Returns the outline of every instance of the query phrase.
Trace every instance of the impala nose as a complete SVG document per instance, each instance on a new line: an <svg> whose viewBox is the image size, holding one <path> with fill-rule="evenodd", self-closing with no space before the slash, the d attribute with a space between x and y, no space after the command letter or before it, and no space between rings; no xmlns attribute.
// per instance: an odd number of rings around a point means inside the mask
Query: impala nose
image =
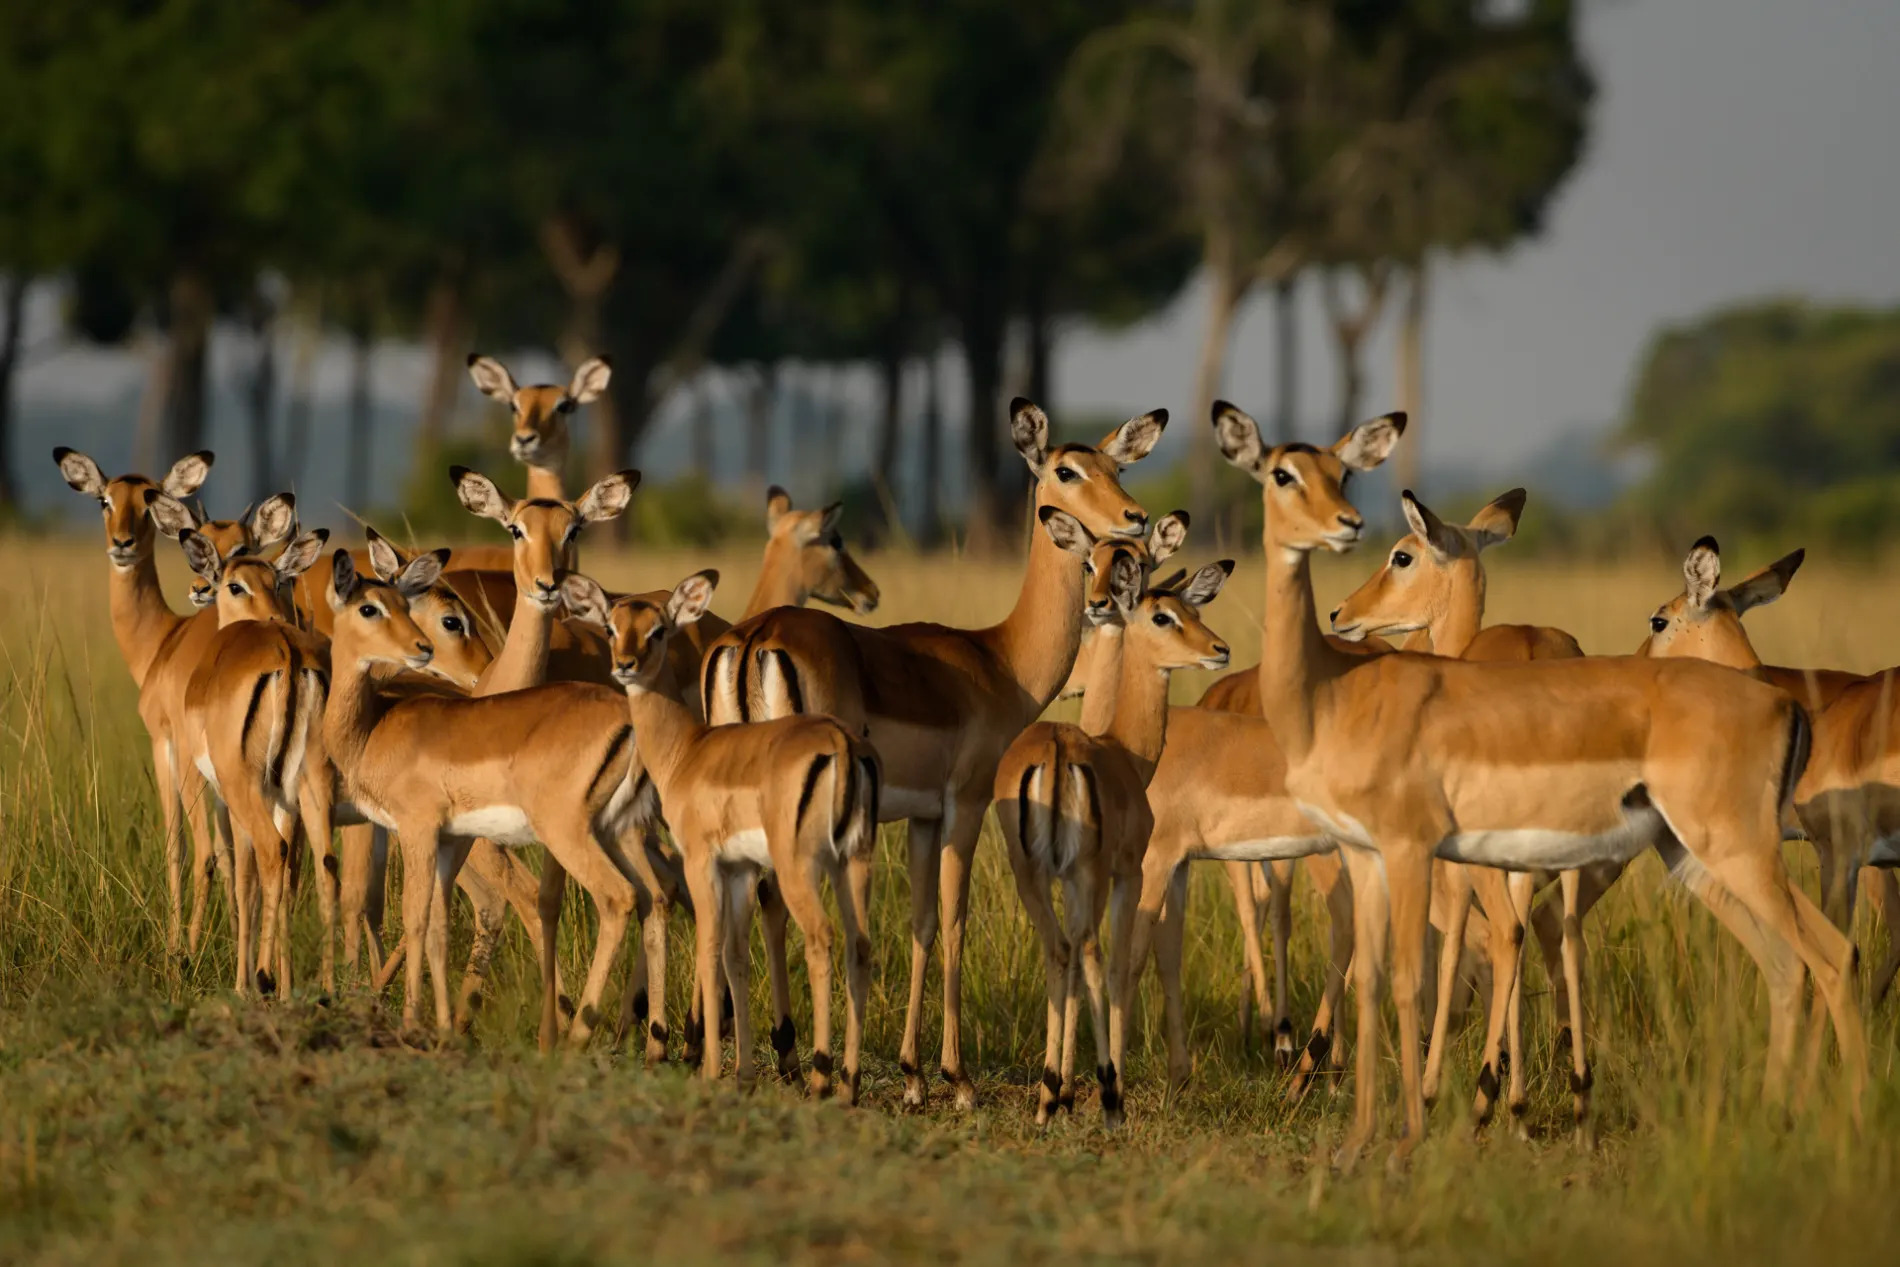
<svg viewBox="0 0 1900 1267"><path fill-rule="evenodd" d="M1148 518L1144 510L1124 510L1124 519L1138 528L1145 528Z"/></svg>
<svg viewBox="0 0 1900 1267"><path fill-rule="evenodd" d="M1228 659L1231 651L1226 643L1216 643L1213 648L1213 652L1216 657L1222 659Z"/></svg>
<svg viewBox="0 0 1900 1267"><path fill-rule="evenodd" d="M433 648L431 643L425 639L418 639L415 643L416 654L423 659L427 659L431 657L433 653Z"/></svg>
<svg viewBox="0 0 1900 1267"><path fill-rule="evenodd" d="M136 543L134 538L128 537L114 537L110 539L112 547L119 550L128 550L133 549Z"/></svg>
<svg viewBox="0 0 1900 1267"><path fill-rule="evenodd" d="M1364 525L1363 518L1355 514L1342 514L1338 515L1339 523L1349 530L1357 532L1363 529Z"/></svg>
<svg viewBox="0 0 1900 1267"><path fill-rule="evenodd" d="M1341 608L1334 608L1329 614L1329 624L1336 624Z"/></svg>

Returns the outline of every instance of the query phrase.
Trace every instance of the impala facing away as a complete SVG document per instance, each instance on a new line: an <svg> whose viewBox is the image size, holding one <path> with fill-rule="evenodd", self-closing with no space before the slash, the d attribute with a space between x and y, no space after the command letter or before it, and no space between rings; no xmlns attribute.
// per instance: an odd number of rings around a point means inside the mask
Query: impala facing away
<svg viewBox="0 0 1900 1267"><path fill-rule="evenodd" d="M899 1065L906 1078L905 1104L919 1108L927 1096L919 1051L925 976L941 922L944 941L944 1020L941 1068L962 1109L975 1106L975 1090L960 1051L961 968L971 862L1002 752L1060 691L1076 657L1083 617L1083 564L1040 532L1033 534L1021 594L1003 623L979 630L923 623L866 629L812 609L779 609L734 626L707 654L703 680L707 719L716 724L808 713L832 714L855 732L866 732L883 763L883 817L908 820L912 945L910 987ZM1050 444L1048 419L1040 407L1020 398L1011 405L1012 440L1033 474L1037 512L1051 506L1075 517L1092 536L1141 536L1148 518L1119 485L1119 468L1150 453L1166 424L1164 410L1137 416L1112 432L1099 447Z"/></svg>
<svg viewBox="0 0 1900 1267"><path fill-rule="evenodd" d="M1651 846L1745 943L1769 979L1773 1010L1766 1089L1781 1097L1798 1018L1803 963L1827 999L1857 1112L1868 1066L1859 1011L1846 977L1852 947L1788 877L1780 856L1781 812L1803 767L1810 730L1805 713L1783 693L1726 668L1700 662L1589 658L1521 663L1480 663L1398 653L1367 659L1345 656L1324 641L1316 620L1310 574L1312 551L1352 549L1365 525L1340 488L1345 472L1377 467L1403 432L1403 414L1364 424L1325 451L1302 445L1265 446L1253 419L1221 401L1212 416L1224 455L1263 485L1266 566L1261 693L1264 713L1287 754L1287 789L1315 825L1342 842L1353 884L1359 1016L1355 1121L1343 1148L1348 1162L1369 1142L1377 1120L1379 969L1384 965L1389 911L1407 1133L1400 1153L1409 1153L1425 1131L1419 999L1434 856L1523 871L1627 860Z"/></svg>

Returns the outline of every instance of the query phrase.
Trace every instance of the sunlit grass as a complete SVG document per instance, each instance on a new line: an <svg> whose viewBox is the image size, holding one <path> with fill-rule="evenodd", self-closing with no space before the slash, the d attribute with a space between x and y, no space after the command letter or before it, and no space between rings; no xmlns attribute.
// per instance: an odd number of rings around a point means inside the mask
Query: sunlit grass
<svg viewBox="0 0 1900 1267"><path fill-rule="evenodd" d="M1874 1074L1864 1131L1851 1129L1832 1069L1790 1119L1759 1106L1766 998L1747 955L1643 859L1598 911L1589 932L1600 1150L1581 1156L1567 1140L1568 1087L1555 1062L1542 967L1532 965L1527 1022L1532 1143L1495 1131L1474 1141L1466 1123L1478 1026L1461 1034L1430 1139L1403 1176L1387 1176L1377 1158L1345 1179L1324 1166L1352 1100L1327 1088L1289 1105L1279 1073L1237 1033L1239 930L1215 868L1196 875L1186 977L1195 1079L1168 1098L1151 986L1133 1031L1129 1128L1104 1135L1092 1098L1045 1135L1029 1124L1043 1012L1040 956L991 833L980 848L965 971L966 1044L985 1107L963 1118L940 1092L928 1115L902 1116L896 1062L909 954L900 835L887 828L875 890L875 969L865 1110L849 1114L768 1085L749 1098L593 1051L547 1061L533 1051L536 987L523 935L512 931L470 1043L427 1053L397 1045L384 1016L355 993L330 1006L233 1004L224 907L214 909L208 947L178 981L164 963L166 902L148 747L106 618L104 562L93 544L11 543L0 606L0 1256L80 1261L271 1260L534 1261L890 1258L1335 1258L1343 1250L1445 1260L1890 1260L1900 1225L1894 1009L1870 1018ZM1499 557L1490 582L1491 617L1568 627L1591 651L1627 651L1680 580L1673 565L1516 566ZM1867 669L1885 663L1891 598L1873 573L1811 564L1782 603L1748 617L1759 647L1772 660ZM1017 566L949 557L867 559L885 594L878 620L999 618L1015 597ZM714 561L725 575L718 610L740 609L757 559L589 551L590 567L612 588L658 587ZM1249 558L1210 615L1246 664L1258 645L1260 567ZM1301 886L1295 935L1295 1016L1311 1016L1324 940L1318 902ZM584 903L571 903L562 941L569 978L579 975L593 929ZM1343 595L1371 563L1365 556L1321 568L1321 603ZM683 1000L690 929L676 927L671 997ZM301 963L314 964L315 911L298 911ZM934 1059L939 1020L932 978L925 1059ZM1862 926L1863 957L1877 955L1883 935ZM167 557L167 585L182 598L182 571ZM1810 886L1808 853L1789 851Z"/></svg>

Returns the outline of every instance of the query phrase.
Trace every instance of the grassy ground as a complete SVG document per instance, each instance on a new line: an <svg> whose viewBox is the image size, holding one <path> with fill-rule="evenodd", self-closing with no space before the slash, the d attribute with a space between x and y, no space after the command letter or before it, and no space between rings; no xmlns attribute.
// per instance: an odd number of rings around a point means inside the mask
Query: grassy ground
<svg viewBox="0 0 1900 1267"><path fill-rule="evenodd" d="M1853 1131L1826 1071L1810 1103L1787 1120L1758 1107L1766 1000L1747 957L1643 861L1601 908L1590 934L1602 1147L1582 1156L1561 1130L1569 1098L1553 1064L1541 969L1530 979L1531 1141L1466 1128L1477 1026L1462 1035L1430 1138L1405 1174L1387 1174L1380 1155L1345 1179L1324 1165L1352 1104L1349 1090L1287 1103L1280 1075L1236 1031L1238 929L1215 874L1197 876L1187 976L1196 1076L1186 1092L1164 1099L1155 1011L1144 1005L1134 1034L1129 1128L1107 1137L1090 1102L1044 1134L1029 1123L1041 1047L1040 957L992 838L981 851L966 975L966 1037L984 1103L976 1114L899 1114L895 1059L908 957L902 868L880 869L866 1106L852 1113L771 1085L748 1097L595 1050L549 1060L533 1051L534 987L519 933L502 953L491 999L467 1042L428 1051L403 1044L368 998L262 1007L235 1004L221 908L209 949L179 982L164 966L165 897L154 797L132 689L105 626L103 560L92 545L11 544L0 606L0 1261L277 1260L548 1262L825 1259L1282 1258L1293 1261L1495 1260L1892 1260L1900 1223L1900 1101L1892 1008L1871 1018L1875 1078L1863 1131ZM1491 582L1492 617L1563 624L1595 651L1627 650L1678 581L1673 566L1537 569L1500 559ZM1880 639L1900 603L1868 573L1813 569L1780 605L1749 617L1766 656L1865 669L1891 660ZM880 618L984 619L1008 608L1016 571L966 560L868 560L887 596ZM1259 571L1246 564L1212 613L1243 663L1257 644ZM1303 892L1296 937L1296 1015L1311 1016L1320 957L1315 905ZM591 557L609 585L667 584L706 560ZM755 562L723 558L722 611L741 606ZM1365 556L1324 571L1322 601L1342 594L1371 563ZM580 917L563 937L573 975L592 928ZM314 917L301 910L302 963L313 960ZM681 998L688 944L680 930L673 998Z"/></svg>

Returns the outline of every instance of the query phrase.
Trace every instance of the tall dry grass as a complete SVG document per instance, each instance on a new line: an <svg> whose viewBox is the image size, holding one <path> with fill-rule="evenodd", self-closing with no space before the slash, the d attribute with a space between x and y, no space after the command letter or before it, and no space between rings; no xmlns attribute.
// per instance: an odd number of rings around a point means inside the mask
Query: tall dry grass
<svg viewBox="0 0 1900 1267"><path fill-rule="evenodd" d="M1326 1090L1289 1105L1278 1072L1237 1033L1239 930L1216 874L1196 875L1186 975L1195 1082L1179 1096L1163 1095L1157 1009L1145 993L1134 1037L1129 1130L1110 1141L1092 1124L1093 1105L1045 1137L1027 1126L1043 1016L1040 954L989 829L980 848L965 972L966 1041L987 1107L974 1118L896 1119L896 1058L908 964L906 883L895 829L886 829L874 896L875 954L866 1113L834 1117L768 1089L750 1100L591 1057L549 1064L534 1057L535 984L520 932L512 933L470 1047L413 1059L381 1051L387 1030L365 1002L225 1009L231 950L219 905L206 949L179 980L163 953L167 906L147 745L107 622L104 561L94 543L10 542L0 595L0 1261L11 1236L49 1258L232 1256L463 1258L819 1257L828 1245L861 1255L1190 1257L1275 1252L1377 1244L1422 1257L1827 1257L1891 1262L1899 1116L1892 1009L1871 1018L1875 1076L1865 1131L1854 1131L1829 1076L1788 1122L1758 1106L1766 1001L1748 957L1642 860L1594 917L1589 938L1601 1150L1579 1158L1564 1140L1567 1088L1557 1068L1541 969L1532 966L1527 1027L1535 1143L1472 1139L1465 1123L1477 1034L1462 1033L1431 1140L1405 1180L1330 1177L1322 1161L1351 1099ZM1582 567L1517 564L1494 555L1490 617L1567 627L1593 652L1626 652L1642 638L1648 613L1680 587L1673 562ZM1871 571L1814 564L1749 625L1767 658L1867 670L1900 659L1885 647L1899 604ZM884 555L865 560L885 593L877 620L990 621L1009 609L1020 573L1013 563ZM610 588L657 588L713 561L724 575L717 610L736 614L756 573L757 556L611 555L590 549L589 564ZM1258 650L1260 561L1248 557L1210 614L1244 665ZM1311 1017L1323 951L1317 902L1302 888L1295 925L1295 1017ZM1319 567L1322 611L1375 564L1371 549ZM578 973L593 927L584 909L562 930L569 975ZM675 939L673 1001L684 998L688 929ZM299 955L314 961L314 915L298 911ZM237 1202L228 1222L193 1217L194 1202ZM168 589L183 606L183 567L162 548ZM1176 697L1195 698L1206 683L1183 674ZM925 1052L935 1058L934 984Z"/></svg>

